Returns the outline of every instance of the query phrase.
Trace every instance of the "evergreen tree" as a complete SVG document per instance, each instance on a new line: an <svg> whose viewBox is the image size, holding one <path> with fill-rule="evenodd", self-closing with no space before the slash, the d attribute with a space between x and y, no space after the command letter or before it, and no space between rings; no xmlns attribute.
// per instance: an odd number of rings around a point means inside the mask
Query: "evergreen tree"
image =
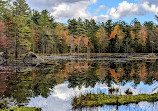
<svg viewBox="0 0 158 111"><path fill-rule="evenodd" d="M30 18L28 16L29 12L29 8L28 5L25 0L18 0L13 3L14 4L13 9L13 21L14 25L15 37L15 58L18 58L18 54L20 50L23 51L21 50L26 49L28 52L31 48L31 44L30 40L31 36L31 31L29 25ZM22 46L21 49L20 48L19 50L20 46Z"/></svg>
<svg viewBox="0 0 158 111"><path fill-rule="evenodd" d="M76 19L71 19L73 20L68 20L68 27L69 31L72 36L71 43L70 53L73 53L75 50L74 40L74 36L78 35L77 34L77 23Z"/></svg>
<svg viewBox="0 0 158 111"><path fill-rule="evenodd" d="M38 28L39 28L38 31L39 36L40 40L38 43L38 48L39 46L40 51L42 54L46 54L49 47L53 48L54 44L55 45L55 49L54 49L56 53L56 47L57 47L55 43L54 30L56 26L55 20L54 19L47 10L43 10L41 13L40 17L37 21L38 25L39 23Z"/></svg>
<svg viewBox="0 0 158 111"><path fill-rule="evenodd" d="M100 51L99 50L99 41L96 37L96 34L99 29L99 27L94 19L90 19L92 20L85 20L85 22L84 22L87 32L87 37L89 37L90 42L89 46L90 44L90 48L89 53L90 51L91 49L91 52L94 52L92 53Z"/></svg>

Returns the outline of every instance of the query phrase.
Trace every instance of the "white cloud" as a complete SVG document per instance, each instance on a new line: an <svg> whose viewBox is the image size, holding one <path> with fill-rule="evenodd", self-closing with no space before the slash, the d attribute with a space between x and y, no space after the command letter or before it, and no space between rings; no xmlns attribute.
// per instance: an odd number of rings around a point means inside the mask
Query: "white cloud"
<svg viewBox="0 0 158 111"><path fill-rule="evenodd" d="M148 2L150 5L153 4L158 5L158 0L140 0L141 4L142 3Z"/></svg>
<svg viewBox="0 0 158 111"><path fill-rule="evenodd" d="M145 11L153 13L156 13L154 14L158 13L158 6L155 4L149 4L149 2L144 2L142 5L142 7Z"/></svg>
<svg viewBox="0 0 158 111"><path fill-rule="evenodd" d="M40 11L44 9L46 9L50 11L51 11L51 15L52 15L57 19L67 19L78 18L80 17L84 19L89 19L93 17L93 13L92 15L89 11L87 11L89 7L89 5L97 3L97 0L34 0L30 2L29 0L26 1L31 5L31 8L32 6L35 10L36 9ZM104 6L100 7L100 8L104 8L102 7Z"/></svg>
<svg viewBox="0 0 158 111"><path fill-rule="evenodd" d="M106 6L105 5L101 5L96 9L96 13L97 13L102 10L106 8Z"/></svg>
<svg viewBox="0 0 158 111"><path fill-rule="evenodd" d="M53 12L52 15L55 16L56 19L69 19L82 17L80 18L85 19L89 19L93 18L94 19L98 22L103 22L107 21L108 18L109 20L109 16L107 15L102 15L94 16L97 15L98 12L103 9L107 7L103 5L100 5L96 11L96 12L97 13L93 14L87 11L88 6L97 2L97 0L90 0L88 1L82 1L71 4L68 4L64 3L57 6L53 8Z"/></svg>
<svg viewBox="0 0 158 111"><path fill-rule="evenodd" d="M69 4L70 3L74 3L82 1L90 1L88 0L25 0L34 8L39 8L43 10L44 9L49 9L60 4L65 3Z"/></svg>
<svg viewBox="0 0 158 111"><path fill-rule="evenodd" d="M143 12L140 11L140 6L138 4L132 3L128 3L127 1L123 1L123 2L119 4L117 8L113 8L109 9L108 14L114 19L120 19L118 18L126 17L134 15L139 15L143 13Z"/></svg>
<svg viewBox="0 0 158 111"><path fill-rule="evenodd" d="M109 19L109 15L101 15L99 16L95 16L92 18L98 22L105 22Z"/></svg>
<svg viewBox="0 0 158 111"><path fill-rule="evenodd" d="M89 19L93 18L94 19L98 22L106 21L109 17L108 15L97 15L100 10L101 12L101 10L106 8L106 6L102 5L100 5L94 14L90 13L88 10L89 6L93 4L97 3L97 0L46 0L48 1L44 0L34 0L29 3L33 6L32 7L38 10L40 10L47 9L51 11L51 15L55 17L58 20L62 20L76 18L82 17L80 18L85 19ZM36 7L37 6L39 7Z"/></svg>
<svg viewBox="0 0 158 111"><path fill-rule="evenodd" d="M53 9L52 15L57 19L67 19L78 18L80 17L84 19L88 19L92 17L92 14L87 11L86 12L87 7L91 4L96 3L96 0L91 0L87 1L82 1L71 4L63 3L54 7L52 7Z"/></svg>
<svg viewBox="0 0 158 111"><path fill-rule="evenodd" d="M155 1L157 0L150 0L152 1L146 0L141 0L140 3L129 3L126 1L121 2L123 3L119 3L118 7L114 8L114 7L108 10L108 15L112 17L112 19L119 19L125 17L129 17L135 15L145 15L147 13L154 13L154 14L158 12L158 0L156 3Z"/></svg>
<svg viewBox="0 0 158 111"><path fill-rule="evenodd" d="M31 0L26 0L31 6L32 7L38 10L48 9L51 13L58 21L81 17L83 19L89 19L93 18L94 19L98 22L104 22L108 19L110 18L115 19L119 19L125 17L130 17L136 15L144 15L147 13L151 13L155 14L158 13L158 0L137 0L137 3L129 3L126 1L124 1L118 4L118 7L113 7L107 11L107 13L105 12L100 15L98 15L100 11L106 8L106 6L105 5L101 5L96 9L95 10L93 14L90 10L89 12L90 6L90 5L95 4L96 4L98 0L35 0L29 1Z"/></svg>

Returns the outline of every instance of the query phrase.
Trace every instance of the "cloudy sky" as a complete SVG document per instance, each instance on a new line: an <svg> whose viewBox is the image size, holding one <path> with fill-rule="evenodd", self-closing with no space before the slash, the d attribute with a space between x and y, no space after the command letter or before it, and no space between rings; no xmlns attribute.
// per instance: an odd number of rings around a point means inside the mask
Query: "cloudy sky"
<svg viewBox="0 0 158 111"><path fill-rule="evenodd" d="M35 9L40 11L44 9L46 9L50 11L52 15L56 18L57 21L62 22L66 22L68 19L81 17L81 18L85 19L89 19L92 18L99 22L103 22L107 20L107 19L118 20L124 20L128 22L130 22L132 19L137 18L143 23L145 21L154 21L156 24L156 21L154 17L155 14L158 13L158 0L26 0L26 1L32 9Z"/></svg>

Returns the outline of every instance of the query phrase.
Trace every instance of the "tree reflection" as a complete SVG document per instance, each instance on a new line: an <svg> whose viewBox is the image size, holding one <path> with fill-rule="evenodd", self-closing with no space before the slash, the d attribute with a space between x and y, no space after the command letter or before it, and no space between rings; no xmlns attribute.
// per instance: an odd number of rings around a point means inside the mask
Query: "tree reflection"
<svg viewBox="0 0 158 111"><path fill-rule="evenodd" d="M154 63L148 63L140 61L130 61L132 62L120 63L108 63L108 64L103 62L103 63L96 62L89 64L90 69L86 71L76 71L76 69L72 72L69 75L68 82L69 80L69 87L77 87L77 85L80 89L83 86L90 87L88 86L93 87L98 83L106 83L108 87L112 87L110 86L114 83L117 84L124 85L128 82L134 82L134 87L136 87L142 81L146 84L152 85L150 84L152 84L154 80L158 80L157 76L156 76L158 72L158 67L156 62Z"/></svg>
<svg viewBox="0 0 158 111"><path fill-rule="evenodd" d="M95 63L91 64L91 67L94 67L90 69L91 70L85 71L83 70L82 72L76 71L74 73L70 73L70 75L68 79L69 83L68 87L71 88L77 87L81 88L83 86L87 87L85 88L90 87L95 87L96 83L99 82L99 78L97 76L95 72L96 72L97 68L97 64ZM79 66L77 67L82 67L80 66Z"/></svg>
<svg viewBox="0 0 158 111"><path fill-rule="evenodd" d="M134 87L136 87L141 81L145 83L145 84L152 85L154 81L158 81L158 63L156 62L131 61L122 63L118 63L102 61L54 61L54 65L45 65L29 69L28 67L21 67L17 69L5 66L0 68L0 94L1 98L12 98L16 100L17 105L25 105L21 103L27 103L29 102L29 98L34 97L36 97L40 95L45 98L49 96L51 91L53 91L53 88L58 84L64 83L68 81L68 88L73 88L78 87L79 89L83 86L87 88L88 87L96 87L94 86L98 83L106 84L109 88L113 84L124 85L129 82L134 82L133 88Z"/></svg>

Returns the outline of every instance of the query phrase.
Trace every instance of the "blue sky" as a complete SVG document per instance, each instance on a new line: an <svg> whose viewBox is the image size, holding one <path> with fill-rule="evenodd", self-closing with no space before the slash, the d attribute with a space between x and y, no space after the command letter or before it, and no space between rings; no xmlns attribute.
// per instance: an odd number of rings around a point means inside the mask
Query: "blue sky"
<svg viewBox="0 0 158 111"><path fill-rule="evenodd" d="M145 21L154 21L156 24L156 21L154 17L154 15L158 13L158 0L26 0L26 1L32 9L35 9L40 11L44 9L46 9L50 11L52 16L54 16L55 17L57 21L65 23L68 19L76 18L80 17L84 19L90 19L92 18L99 22L104 22L109 19L111 19L115 21L120 20L124 20L129 23L135 18L139 18L137 19L142 23Z"/></svg>

